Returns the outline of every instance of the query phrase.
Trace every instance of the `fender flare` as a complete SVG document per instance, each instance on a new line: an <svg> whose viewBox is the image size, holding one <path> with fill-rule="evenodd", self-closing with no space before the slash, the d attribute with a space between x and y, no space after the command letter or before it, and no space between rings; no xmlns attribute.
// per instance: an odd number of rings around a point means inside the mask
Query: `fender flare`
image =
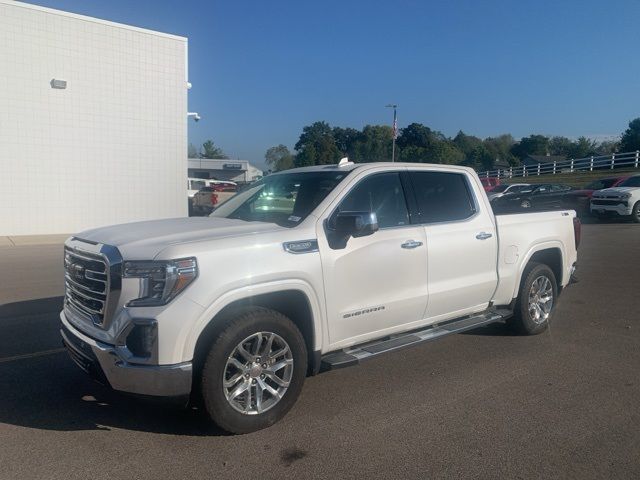
<svg viewBox="0 0 640 480"><path fill-rule="evenodd" d="M558 240L552 240L539 243L532 245L523 258L518 267L518 271L512 296L513 300L517 298L524 271L527 265L535 253L543 250L554 249L560 250L562 271L564 275L564 264L566 256L566 252L564 244ZM557 280L561 284L563 279L561 278Z"/></svg>
<svg viewBox="0 0 640 480"><path fill-rule="evenodd" d="M314 336L313 340L314 350L320 350L324 341L323 312L317 294L311 285L305 281L298 279L288 279L242 287L228 291L219 297L205 309L188 332L183 347L182 358L193 359L196 345L200 336L205 329L224 308L237 301L259 295L279 292L289 290L296 290L302 293L307 299L311 311Z"/></svg>

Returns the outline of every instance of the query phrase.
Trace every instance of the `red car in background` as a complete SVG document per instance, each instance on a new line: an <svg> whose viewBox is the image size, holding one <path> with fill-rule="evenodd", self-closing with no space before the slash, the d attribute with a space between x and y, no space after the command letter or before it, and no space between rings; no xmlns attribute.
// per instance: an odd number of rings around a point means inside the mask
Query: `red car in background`
<svg viewBox="0 0 640 480"><path fill-rule="evenodd" d="M592 196L595 191L607 188L611 188L617 186L630 176L622 176L620 177L610 177L594 180L581 189L573 190L565 194L564 202L567 208L575 209L578 214L588 214L590 210L589 204Z"/></svg>
<svg viewBox="0 0 640 480"><path fill-rule="evenodd" d="M500 179L496 177L481 177L480 180L483 187L486 192L490 191L497 186L500 185Z"/></svg>

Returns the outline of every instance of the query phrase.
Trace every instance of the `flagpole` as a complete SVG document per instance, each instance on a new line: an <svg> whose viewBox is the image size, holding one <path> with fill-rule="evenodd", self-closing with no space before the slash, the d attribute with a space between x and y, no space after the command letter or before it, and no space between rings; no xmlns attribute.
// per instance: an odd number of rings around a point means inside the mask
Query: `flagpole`
<svg viewBox="0 0 640 480"><path fill-rule="evenodd" d="M389 104L385 106L392 109L393 107L393 123L392 130L393 128L392 135L393 135L392 140L392 162L395 162L395 148L398 128L397 130L397 104Z"/></svg>

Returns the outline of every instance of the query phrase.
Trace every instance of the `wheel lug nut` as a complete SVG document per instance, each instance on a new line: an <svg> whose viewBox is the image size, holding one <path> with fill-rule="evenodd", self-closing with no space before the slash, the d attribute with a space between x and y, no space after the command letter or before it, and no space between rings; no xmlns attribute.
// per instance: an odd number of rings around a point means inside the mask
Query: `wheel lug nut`
<svg viewBox="0 0 640 480"><path fill-rule="evenodd" d="M261 367L266 369L267 368L267 364L265 363L264 363L261 365L263 366Z"/></svg>
<svg viewBox="0 0 640 480"><path fill-rule="evenodd" d="M266 377L265 374L261 374L260 378L261 376L261 379L264 379Z"/></svg>
<svg viewBox="0 0 640 480"><path fill-rule="evenodd" d="M255 384L256 382L256 381L254 378L252 381L252 384Z"/></svg>
<svg viewBox="0 0 640 480"><path fill-rule="evenodd" d="M260 357L257 357L256 360L257 363L260 363L261 359Z"/></svg>

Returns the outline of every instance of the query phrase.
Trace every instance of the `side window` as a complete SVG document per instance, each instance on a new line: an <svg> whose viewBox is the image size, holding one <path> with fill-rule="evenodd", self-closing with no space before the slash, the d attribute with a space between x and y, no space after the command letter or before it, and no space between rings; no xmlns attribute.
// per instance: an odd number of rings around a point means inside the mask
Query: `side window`
<svg viewBox="0 0 640 480"><path fill-rule="evenodd" d="M379 228L385 228L409 225L409 217L403 189L398 172L371 175L364 179L353 188L341 202L329 221L329 227L334 229L336 213L348 211L376 212Z"/></svg>
<svg viewBox="0 0 640 480"><path fill-rule="evenodd" d="M418 207L421 213L421 223L428 223L463 220L472 216L476 211L473 198L464 175L455 173L410 171L410 176L415 194Z"/></svg>

